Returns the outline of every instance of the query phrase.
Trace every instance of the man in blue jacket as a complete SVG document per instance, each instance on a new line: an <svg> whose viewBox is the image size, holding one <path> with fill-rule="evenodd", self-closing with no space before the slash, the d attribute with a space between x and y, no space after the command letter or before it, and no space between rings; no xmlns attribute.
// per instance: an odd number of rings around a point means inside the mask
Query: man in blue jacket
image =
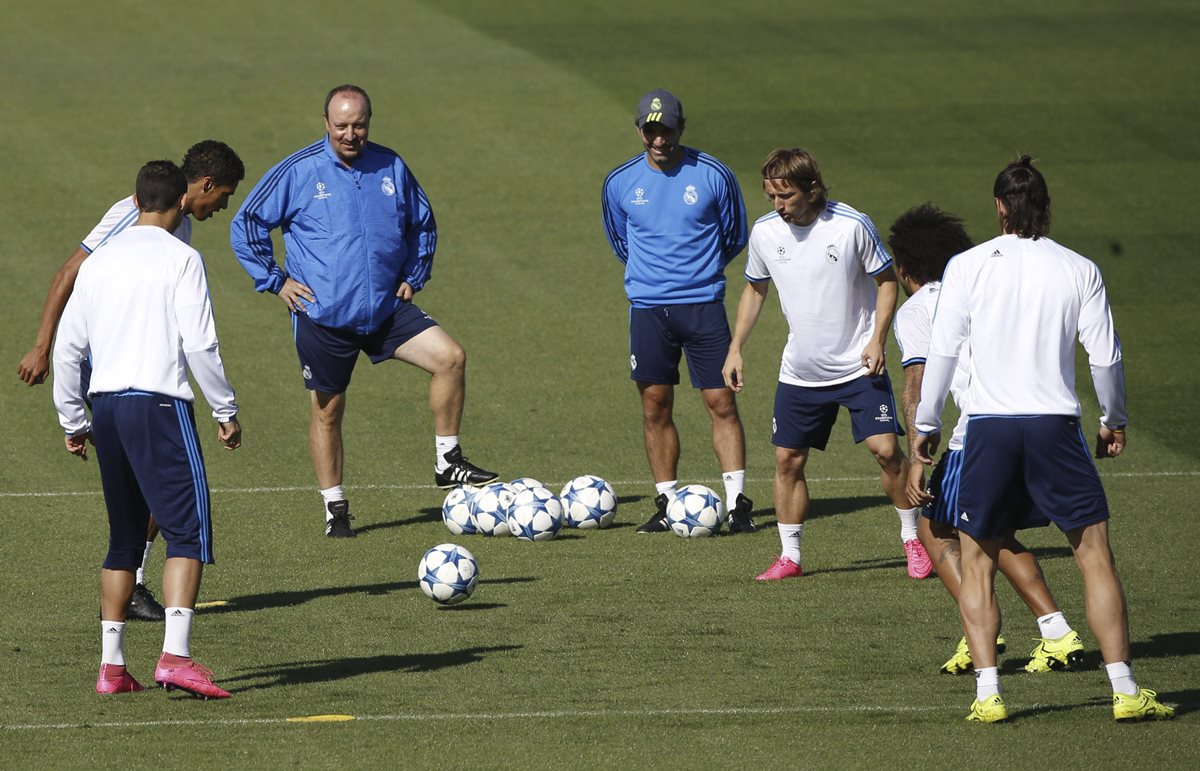
<svg viewBox="0 0 1200 771"><path fill-rule="evenodd" d="M637 383L643 407L645 447L656 485L655 512L637 531L641 533L667 531L666 507L676 488L680 441L673 419L674 386L680 382L679 361L686 351L691 384L700 391L712 423L712 443L722 469L731 532L753 532L752 503L744 494L745 438L733 391L726 386L721 370L731 337L724 304L725 268L745 247L748 239L745 206L734 174L715 157L680 144L685 125L682 105L674 95L660 88L643 95L634 120L644 150L613 170L604 181L602 201L604 227L615 254L625 266L625 288L631 304L630 317L631 378Z"/></svg>
<svg viewBox="0 0 1200 771"><path fill-rule="evenodd" d="M435 425L435 483L441 488L486 484L499 476L467 462L457 442L465 395L465 353L460 344L411 301L429 278L436 241L436 225L427 197L401 157L393 150L367 141L371 116L371 100L362 88L347 84L333 88L326 97L324 113L327 136L289 156L270 170L251 191L231 224L231 247L255 283L256 291L277 293L291 311L302 376L311 393L310 452L325 505L326 536L354 537L343 485L342 425L346 392L360 350L375 363L396 358L430 373L430 405ZM280 228L287 252L283 268L276 262L270 231Z"/></svg>

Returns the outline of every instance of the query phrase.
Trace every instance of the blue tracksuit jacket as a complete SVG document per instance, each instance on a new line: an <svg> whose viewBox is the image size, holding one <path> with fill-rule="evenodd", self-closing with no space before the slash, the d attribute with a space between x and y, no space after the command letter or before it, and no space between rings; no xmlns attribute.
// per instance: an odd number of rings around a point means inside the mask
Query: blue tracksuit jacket
<svg viewBox="0 0 1200 771"><path fill-rule="evenodd" d="M400 156L391 149L369 142L350 169L343 165L325 137L288 157L267 172L246 198L231 223L231 245L238 260L254 280L256 290L279 293L287 276L311 288L317 300L307 308L309 317L319 325L363 333L373 332L400 304L395 293L403 281L419 291L429 278L436 244L436 225L427 197ZM286 255L283 269L276 263L270 232L278 227L282 232Z"/></svg>

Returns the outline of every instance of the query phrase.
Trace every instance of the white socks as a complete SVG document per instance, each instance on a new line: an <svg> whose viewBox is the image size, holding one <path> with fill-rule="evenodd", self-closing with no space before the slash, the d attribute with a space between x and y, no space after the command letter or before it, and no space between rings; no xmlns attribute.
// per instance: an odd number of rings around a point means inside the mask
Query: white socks
<svg viewBox="0 0 1200 771"><path fill-rule="evenodd" d="M330 488L320 490L324 503L325 518L327 522L331 520L333 515L329 512L328 504L337 501L345 500L345 495L343 485L337 485Z"/></svg>
<svg viewBox="0 0 1200 771"><path fill-rule="evenodd" d="M163 652L190 659L190 636L194 614L194 610L180 607L166 607L165 612L165 627Z"/></svg>
<svg viewBox="0 0 1200 771"><path fill-rule="evenodd" d="M1037 622L1041 638L1052 640L1057 640L1073 631L1060 610L1037 618Z"/></svg>
<svg viewBox="0 0 1200 771"><path fill-rule="evenodd" d="M918 521L920 508L904 509L895 508L901 522L900 531L900 537L902 542L906 542L918 538Z"/></svg>
<svg viewBox="0 0 1200 771"><path fill-rule="evenodd" d="M791 525L779 523L778 528L781 544L781 555L798 565L802 564L801 559L801 547L803 523Z"/></svg>
<svg viewBox="0 0 1200 771"><path fill-rule="evenodd" d="M145 584L145 570L155 541L146 541L145 548L141 565L136 572L135 584Z"/></svg>
<svg viewBox="0 0 1200 771"><path fill-rule="evenodd" d="M725 498L727 510L732 511L736 504L737 496L744 492L745 469L740 470L723 472L722 476L725 490Z"/></svg>
<svg viewBox="0 0 1200 771"><path fill-rule="evenodd" d="M976 699L981 702L992 696L1000 694L998 667L990 667L986 668L976 669Z"/></svg>
<svg viewBox="0 0 1200 771"><path fill-rule="evenodd" d="M435 471L440 473L446 470L450 464L444 459L444 455L452 450L459 445L459 438L457 435L445 436L435 434L436 457L435 460Z"/></svg>
<svg viewBox="0 0 1200 771"><path fill-rule="evenodd" d="M1136 695L1139 689L1134 679L1130 662L1123 661L1104 665L1112 686L1113 692L1128 695Z"/></svg>
<svg viewBox="0 0 1200 771"><path fill-rule="evenodd" d="M125 666L124 645L125 622L113 621L101 621L102 639L102 664L116 665Z"/></svg>
<svg viewBox="0 0 1200 771"><path fill-rule="evenodd" d="M656 495L661 494L673 495L675 493L678 482L677 480L671 480L669 481L656 483Z"/></svg>

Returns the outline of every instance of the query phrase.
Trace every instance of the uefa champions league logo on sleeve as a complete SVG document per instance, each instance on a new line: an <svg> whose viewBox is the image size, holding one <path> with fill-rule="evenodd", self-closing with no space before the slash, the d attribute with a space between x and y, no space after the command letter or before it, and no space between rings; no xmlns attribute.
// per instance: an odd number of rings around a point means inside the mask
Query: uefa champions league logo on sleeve
<svg viewBox="0 0 1200 771"><path fill-rule="evenodd" d="M690 184L686 186L683 196L683 201L690 206L694 205L698 202L699 197L695 186Z"/></svg>

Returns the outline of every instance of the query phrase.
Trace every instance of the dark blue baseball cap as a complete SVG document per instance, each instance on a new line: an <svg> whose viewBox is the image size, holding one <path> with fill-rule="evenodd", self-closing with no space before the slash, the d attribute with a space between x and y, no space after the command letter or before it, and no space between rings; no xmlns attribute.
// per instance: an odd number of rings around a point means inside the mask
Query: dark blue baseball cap
<svg viewBox="0 0 1200 771"><path fill-rule="evenodd" d="M655 89L644 95L638 103L637 114L635 124L639 129L649 122L656 122L661 123L670 129L678 130L684 124L684 115L682 105L674 95L664 89Z"/></svg>

